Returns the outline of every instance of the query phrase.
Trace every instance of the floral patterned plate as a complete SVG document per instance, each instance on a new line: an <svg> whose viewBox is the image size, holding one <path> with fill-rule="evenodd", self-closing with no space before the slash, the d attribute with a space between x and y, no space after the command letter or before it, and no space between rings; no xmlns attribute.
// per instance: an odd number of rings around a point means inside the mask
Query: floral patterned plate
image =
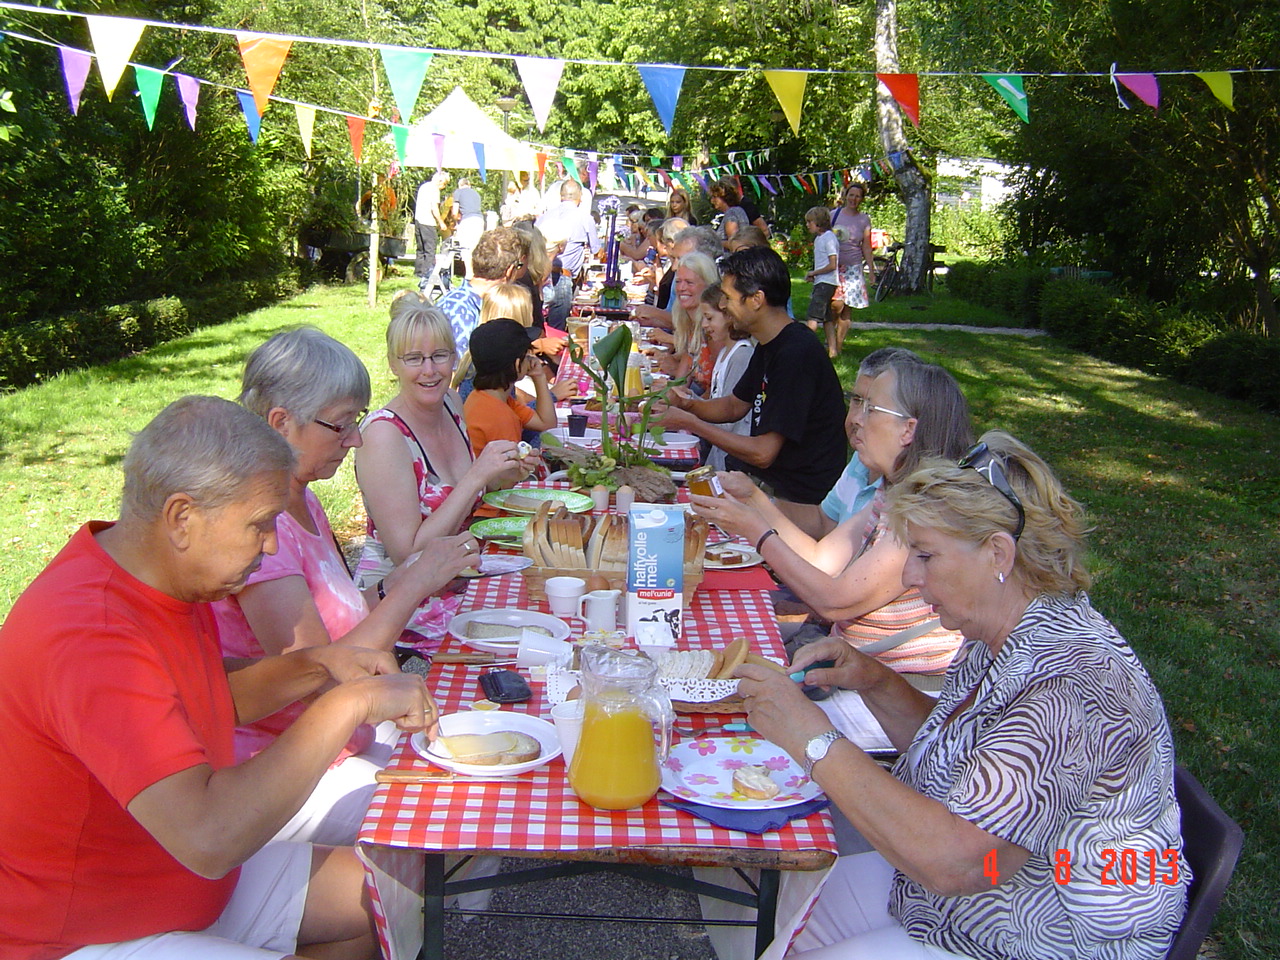
<svg viewBox="0 0 1280 960"><path fill-rule="evenodd" d="M662 770L662 788L680 799L727 809L771 809L799 804L819 797L823 792L817 784L805 777L801 768L780 748L765 740L749 736L695 739L674 745ZM732 780L734 770L748 765L763 765L782 790L775 798L768 800L753 800L733 791Z"/></svg>

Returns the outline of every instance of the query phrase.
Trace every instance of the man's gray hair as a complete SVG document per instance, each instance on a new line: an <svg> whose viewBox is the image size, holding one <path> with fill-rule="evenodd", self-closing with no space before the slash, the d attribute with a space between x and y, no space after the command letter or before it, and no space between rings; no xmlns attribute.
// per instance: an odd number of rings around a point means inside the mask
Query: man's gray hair
<svg viewBox="0 0 1280 960"><path fill-rule="evenodd" d="M674 244L678 246L686 242L694 242L695 250L708 256L714 261L721 257L724 252L723 244L713 228L700 226L690 226L683 230L675 237Z"/></svg>
<svg viewBox="0 0 1280 960"><path fill-rule="evenodd" d="M351 400L360 408L368 407L371 394L370 378L364 364L348 347L314 327L304 326L276 334L252 352L245 366L239 403L265 420L271 408L282 407L301 423L309 422L328 406Z"/></svg>
<svg viewBox="0 0 1280 960"><path fill-rule="evenodd" d="M187 493L201 508L214 509L237 501L256 477L269 473L293 470L295 457L287 441L261 418L235 403L216 397L192 395L170 403L135 436L123 461L124 481L120 516L148 522L158 518L168 498L177 493Z"/></svg>

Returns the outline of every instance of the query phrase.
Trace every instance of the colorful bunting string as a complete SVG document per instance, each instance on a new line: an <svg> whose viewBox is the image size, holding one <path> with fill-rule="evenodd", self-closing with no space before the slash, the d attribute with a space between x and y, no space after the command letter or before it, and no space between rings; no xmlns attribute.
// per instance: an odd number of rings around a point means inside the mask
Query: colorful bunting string
<svg viewBox="0 0 1280 960"><path fill-rule="evenodd" d="M269 99L284 63L291 48L292 40L258 34L241 33L236 36L248 81L259 115L265 114Z"/></svg>
<svg viewBox="0 0 1280 960"><path fill-rule="evenodd" d="M91 15L86 17L94 53L97 58L100 75L106 89L108 100L111 100L132 54L147 24L143 21L134 19Z"/></svg>

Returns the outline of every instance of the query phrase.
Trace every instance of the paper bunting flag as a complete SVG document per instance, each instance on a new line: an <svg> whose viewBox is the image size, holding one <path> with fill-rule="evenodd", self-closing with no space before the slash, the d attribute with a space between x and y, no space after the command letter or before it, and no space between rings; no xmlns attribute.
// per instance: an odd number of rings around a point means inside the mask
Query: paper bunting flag
<svg viewBox="0 0 1280 960"><path fill-rule="evenodd" d="M568 175L580 185L583 183L582 178L577 166L576 160L572 156L564 155L561 160Z"/></svg>
<svg viewBox="0 0 1280 960"><path fill-rule="evenodd" d="M398 47L382 46L380 50L384 68L402 122L408 124L418 99L432 56L429 52Z"/></svg>
<svg viewBox="0 0 1280 960"><path fill-rule="evenodd" d="M757 178L762 184L766 190L768 190L771 195L777 195L778 191L770 182L769 177L761 176Z"/></svg>
<svg viewBox="0 0 1280 960"><path fill-rule="evenodd" d="M438 171L443 169L443 164L445 144L445 135L438 133L433 133L433 143L436 155Z"/></svg>
<svg viewBox="0 0 1280 960"><path fill-rule="evenodd" d="M136 84L145 119L149 130L153 130L157 107L165 76L164 72L148 66L137 65L134 70Z"/></svg>
<svg viewBox="0 0 1280 960"><path fill-rule="evenodd" d="M111 100L125 68L145 28L145 22L127 18L90 15L86 17L94 53L98 62L99 71L106 89L108 100Z"/></svg>
<svg viewBox="0 0 1280 960"><path fill-rule="evenodd" d="M316 111L314 107L301 104L295 104L295 112L300 136L307 159L312 158L312 142L316 115Z"/></svg>
<svg viewBox="0 0 1280 960"><path fill-rule="evenodd" d="M754 190L756 197L758 198L762 196L762 192L757 178L748 176L747 180Z"/></svg>
<svg viewBox="0 0 1280 960"><path fill-rule="evenodd" d="M635 167L635 172L637 176L647 189L654 189L654 185L647 176L642 167Z"/></svg>
<svg viewBox="0 0 1280 960"><path fill-rule="evenodd" d="M544 178L546 165L548 160L547 154L543 152L537 152L535 156L538 177L540 180Z"/></svg>
<svg viewBox="0 0 1280 960"><path fill-rule="evenodd" d="M1029 123L1028 106L1027 96L1025 92L1021 75L1013 74L982 74L981 76L994 88L1020 118L1024 122Z"/></svg>
<svg viewBox="0 0 1280 960"><path fill-rule="evenodd" d="M1227 72L1196 72L1196 76L1206 83L1213 94L1229 109L1234 110L1233 101L1233 79L1231 74Z"/></svg>
<svg viewBox="0 0 1280 960"><path fill-rule="evenodd" d="M243 111L251 141L256 144L259 136L261 121L261 116L258 111L254 97L250 92L237 90L237 96Z"/></svg>
<svg viewBox="0 0 1280 960"><path fill-rule="evenodd" d="M402 164L406 162L407 150L407 143L409 132L408 124L400 124L392 123L391 129L397 161ZM395 176L389 173L388 176Z"/></svg>
<svg viewBox="0 0 1280 960"><path fill-rule="evenodd" d="M354 158L357 164L362 162L363 143L366 121L363 117L349 115L345 116L350 143Z"/></svg>
<svg viewBox="0 0 1280 960"><path fill-rule="evenodd" d="M709 186L707 178L700 173L695 171L691 174L699 186L701 190L705 193L709 192Z"/></svg>
<svg viewBox="0 0 1280 960"><path fill-rule="evenodd" d="M200 81L196 78L184 74L176 73L173 74L179 98L183 106L187 122L191 129L195 130L195 120L199 95Z"/></svg>
<svg viewBox="0 0 1280 960"><path fill-rule="evenodd" d="M675 170L683 170L683 155L677 155L672 158L672 168Z"/></svg>
<svg viewBox="0 0 1280 960"><path fill-rule="evenodd" d="M794 134L798 136L804 94L808 73L804 71L777 71L765 70L764 75L776 97Z"/></svg>
<svg viewBox="0 0 1280 960"><path fill-rule="evenodd" d="M236 37L250 88L253 93L259 115L264 114L279 74L288 55L292 41L249 33L237 33Z"/></svg>
<svg viewBox="0 0 1280 960"><path fill-rule="evenodd" d="M516 66L531 106L540 132L544 130L564 67L564 61L550 58L515 57Z"/></svg>
<svg viewBox="0 0 1280 960"><path fill-rule="evenodd" d="M637 69L649 93L661 120L666 134L670 136L676 109L685 73L684 66L662 65L637 65Z"/></svg>
<svg viewBox="0 0 1280 960"><path fill-rule="evenodd" d="M70 108L73 115L77 115L83 91L92 62L92 57L88 52L68 47L59 46L59 50Z"/></svg>
<svg viewBox="0 0 1280 960"><path fill-rule="evenodd" d="M1159 102L1159 87L1155 75L1150 73L1127 74L1114 72L1113 77L1154 110L1158 110Z"/></svg>
<svg viewBox="0 0 1280 960"><path fill-rule="evenodd" d="M900 107L917 128L919 125L919 82L917 74L888 74L876 73L877 79L883 83Z"/></svg>
<svg viewBox="0 0 1280 960"><path fill-rule="evenodd" d="M473 142L473 146L477 160L477 164L482 183L487 183L487 171L485 159L485 148L483 143L479 142Z"/></svg>
<svg viewBox="0 0 1280 960"><path fill-rule="evenodd" d="M599 173L599 164L598 160L593 158L588 160L587 164L589 188L592 192L596 191Z"/></svg>

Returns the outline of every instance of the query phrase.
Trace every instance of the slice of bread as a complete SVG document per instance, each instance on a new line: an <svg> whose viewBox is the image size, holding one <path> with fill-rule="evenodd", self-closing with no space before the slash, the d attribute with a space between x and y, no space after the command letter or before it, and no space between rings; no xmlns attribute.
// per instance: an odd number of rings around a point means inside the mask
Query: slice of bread
<svg viewBox="0 0 1280 960"><path fill-rule="evenodd" d="M734 791L754 800L767 800L776 797L780 792L780 788L770 775L767 769L759 764L740 768L734 771L732 781Z"/></svg>
<svg viewBox="0 0 1280 960"><path fill-rule="evenodd" d="M549 637L553 635L550 630L542 626L499 623L494 623L476 620L470 620L465 627L466 637L470 639L485 639L508 638L519 640L523 628Z"/></svg>
<svg viewBox="0 0 1280 960"><path fill-rule="evenodd" d="M515 764L537 759L542 753L541 743L530 735L516 731L497 731L487 734L466 734L438 737L434 744L437 752L450 757L460 763L485 766Z"/></svg>

